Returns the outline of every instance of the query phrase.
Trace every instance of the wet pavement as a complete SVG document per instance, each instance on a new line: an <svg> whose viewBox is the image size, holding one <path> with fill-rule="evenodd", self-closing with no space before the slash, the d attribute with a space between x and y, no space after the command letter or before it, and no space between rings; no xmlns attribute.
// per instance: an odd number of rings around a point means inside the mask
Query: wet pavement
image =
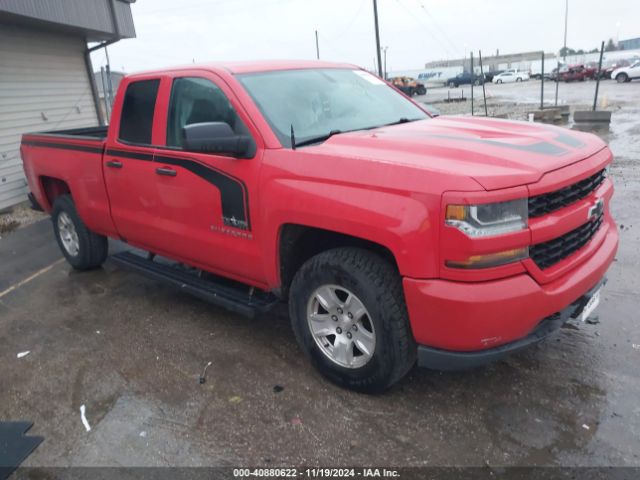
<svg viewBox="0 0 640 480"><path fill-rule="evenodd" d="M339 389L323 380L304 359L293 338L285 309L251 321L109 265L89 273L75 273L61 259L47 221L36 223L4 236L0 241L0 420L33 420L32 434L46 438L25 464L30 466L127 465L162 466L386 465L393 466L493 465L640 466L640 255L640 226L636 209L640 202L640 82L622 85L609 82L601 89L615 110L610 131L598 132L609 141L616 157L611 173L617 189L612 208L620 227L621 246L597 313L599 323L568 325L544 343L490 366L469 372L447 373L415 369L399 385L384 395L366 396ZM494 101L508 103L531 97L537 81L525 86L492 86ZM588 105L587 84L575 84L574 101ZM197 381L208 361L212 362L203 385ZM89 432L81 421L80 406L85 405Z"/></svg>

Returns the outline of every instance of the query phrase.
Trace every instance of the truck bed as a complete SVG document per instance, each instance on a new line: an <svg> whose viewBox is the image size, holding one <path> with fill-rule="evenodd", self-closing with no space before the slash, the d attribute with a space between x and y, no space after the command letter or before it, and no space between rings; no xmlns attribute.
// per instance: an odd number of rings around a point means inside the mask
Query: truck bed
<svg viewBox="0 0 640 480"><path fill-rule="evenodd" d="M108 126L99 126L95 127L87 127L72 129L40 132L24 135L30 137L40 136L55 137L59 137L75 139L80 139L97 140L102 141L106 139L108 130Z"/></svg>

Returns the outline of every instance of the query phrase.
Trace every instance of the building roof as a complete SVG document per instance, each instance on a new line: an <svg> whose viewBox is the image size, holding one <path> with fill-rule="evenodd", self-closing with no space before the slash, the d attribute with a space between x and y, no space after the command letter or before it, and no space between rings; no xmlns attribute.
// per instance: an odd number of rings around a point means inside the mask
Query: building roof
<svg viewBox="0 0 640 480"><path fill-rule="evenodd" d="M135 38L135 30L130 5L134 0L24 0L1 0L0 5L0 23L12 24L39 29L81 36L89 42L113 41L125 38Z"/></svg>

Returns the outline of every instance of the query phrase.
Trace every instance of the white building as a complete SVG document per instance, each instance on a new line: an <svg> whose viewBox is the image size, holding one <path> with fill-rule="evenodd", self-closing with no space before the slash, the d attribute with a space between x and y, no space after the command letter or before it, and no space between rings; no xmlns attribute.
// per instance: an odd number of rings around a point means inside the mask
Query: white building
<svg viewBox="0 0 640 480"><path fill-rule="evenodd" d="M134 0L0 0L0 210L25 200L28 192L19 151L21 135L30 132L66 129L103 124L104 120L100 114L98 95L87 43L112 43L120 39L136 37L130 5Z"/></svg>

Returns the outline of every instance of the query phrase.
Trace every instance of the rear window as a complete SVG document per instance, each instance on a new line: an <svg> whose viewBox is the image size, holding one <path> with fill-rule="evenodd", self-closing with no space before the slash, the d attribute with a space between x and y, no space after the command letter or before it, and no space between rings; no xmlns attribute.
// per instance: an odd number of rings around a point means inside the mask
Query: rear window
<svg viewBox="0 0 640 480"><path fill-rule="evenodd" d="M131 143L149 145L152 141L152 136L153 118L155 106L160 79L133 82L129 85L126 91L121 115L119 135L120 140Z"/></svg>

